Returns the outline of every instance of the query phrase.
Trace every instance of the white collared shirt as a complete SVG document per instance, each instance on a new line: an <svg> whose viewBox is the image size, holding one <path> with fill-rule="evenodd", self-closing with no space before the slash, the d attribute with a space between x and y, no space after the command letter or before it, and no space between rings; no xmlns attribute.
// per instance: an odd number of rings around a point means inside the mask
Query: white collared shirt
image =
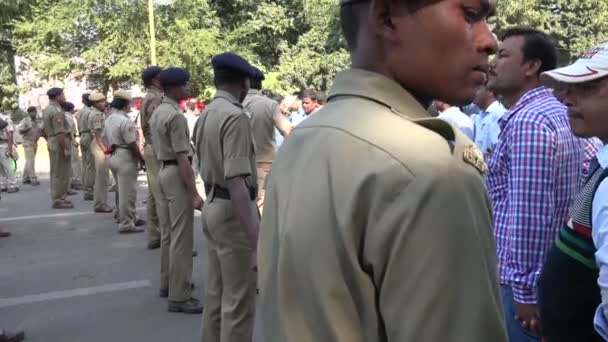
<svg viewBox="0 0 608 342"><path fill-rule="evenodd" d="M458 128L466 135L472 140L474 140L474 125L472 119L464 113L457 107L450 107L444 111L439 114L438 118L446 121L450 123Z"/></svg>

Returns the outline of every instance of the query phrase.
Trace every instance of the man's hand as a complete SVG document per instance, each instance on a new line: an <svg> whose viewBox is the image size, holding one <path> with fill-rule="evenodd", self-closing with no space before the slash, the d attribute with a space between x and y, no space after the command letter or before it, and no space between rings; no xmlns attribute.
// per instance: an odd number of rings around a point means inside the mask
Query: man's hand
<svg viewBox="0 0 608 342"><path fill-rule="evenodd" d="M541 320L538 305L536 304L525 304L514 302L515 310L515 319L520 322L523 328L532 334L536 336L540 336L541 332Z"/></svg>
<svg viewBox="0 0 608 342"><path fill-rule="evenodd" d="M204 203L204 201L198 193L197 193L193 195L192 204L194 209L199 211L202 210Z"/></svg>

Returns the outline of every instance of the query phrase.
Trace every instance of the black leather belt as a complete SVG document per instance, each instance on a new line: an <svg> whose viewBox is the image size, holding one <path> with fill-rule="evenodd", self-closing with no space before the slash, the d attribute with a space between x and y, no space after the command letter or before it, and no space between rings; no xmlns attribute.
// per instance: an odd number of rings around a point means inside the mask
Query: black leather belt
<svg viewBox="0 0 608 342"><path fill-rule="evenodd" d="M205 184L205 191L208 198L213 190L214 197L216 197L222 199L229 200L231 199L230 192L225 188L218 185L210 184ZM255 188L248 188L249 192L250 198L253 202L257 197L257 187L253 187Z"/></svg>
<svg viewBox="0 0 608 342"><path fill-rule="evenodd" d="M178 165L178 164L177 160L163 160L161 162L163 166L172 165ZM192 157L188 157L189 163L192 164Z"/></svg>

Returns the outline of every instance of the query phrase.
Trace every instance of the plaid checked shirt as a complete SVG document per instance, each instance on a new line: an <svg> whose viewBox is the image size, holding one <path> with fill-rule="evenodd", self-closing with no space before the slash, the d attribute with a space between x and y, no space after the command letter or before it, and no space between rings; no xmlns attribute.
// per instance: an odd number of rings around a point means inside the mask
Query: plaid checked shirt
<svg viewBox="0 0 608 342"><path fill-rule="evenodd" d="M527 92L500 120L501 131L497 145L488 162L489 168L487 183L494 210L494 231L496 240L500 283L512 288L515 301L522 303L537 303L536 286L547 253L555 239L559 229L565 221L568 209L579 187L583 171L585 154L594 155L597 150L590 141L576 138L571 132L566 108L556 99L548 88L540 87Z"/></svg>

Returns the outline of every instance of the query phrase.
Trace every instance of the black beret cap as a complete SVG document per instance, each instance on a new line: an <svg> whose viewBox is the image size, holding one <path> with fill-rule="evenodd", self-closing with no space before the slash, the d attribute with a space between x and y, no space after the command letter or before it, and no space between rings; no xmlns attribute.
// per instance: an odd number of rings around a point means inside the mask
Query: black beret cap
<svg viewBox="0 0 608 342"><path fill-rule="evenodd" d="M63 93L63 89L61 88L56 87L49 89L47 92L47 96L50 98L54 98L59 96Z"/></svg>
<svg viewBox="0 0 608 342"><path fill-rule="evenodd" d="M252 68L253 68L255 72L255 76L251 78L255 81L263 81L265 80L265 76L263 72L259 69L258 68L253 66Z"/></svg>
<svg viewBox="0 0 608 342"><path fill-rule="evenodd" d="M173 86L177 86L186 85L190 79L190 75L188 71L182 68L176 67L170 67L161 71L159 76L161 85L164 87Z"/></svg>
<svg viewBox="0 0 608 342"><path fill-rule="evenodd" d="M239 73L246 77L254 78L256 75L256 71L247 60L240 56L234 53L230 52L226 52L217 55L213 57L211 61L213 68L216 73L230 72Z"/></svg>
<svg viewBox="0 0 608 342"><path fill-rule="evenodd" d="M157 66L150 66L146 68L145 68L142 73L142 80L144 84L146 84L160 74L163 70L161 67Z"/></svg>

